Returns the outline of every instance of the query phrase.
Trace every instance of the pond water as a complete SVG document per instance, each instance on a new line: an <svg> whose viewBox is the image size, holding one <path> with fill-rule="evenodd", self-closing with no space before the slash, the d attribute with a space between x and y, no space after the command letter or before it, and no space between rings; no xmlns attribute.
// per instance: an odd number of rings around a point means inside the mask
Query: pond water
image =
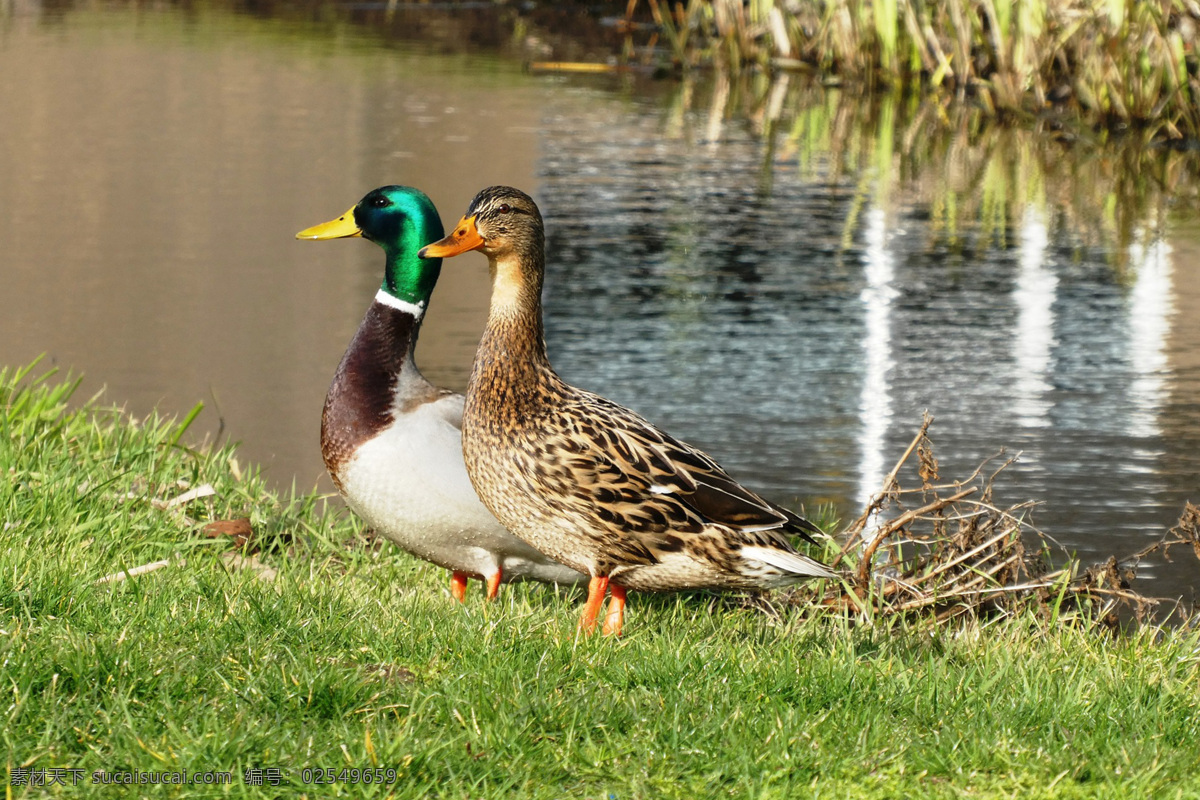
<svg viewBox="0 0 1200 800"><path fill-rule="evenodd" d="M139 417L153 409L178 415L205 401L197 429L239 440L243 459L263 464L276 486L325 487L316 439L327 381L380 280L381 252L365 241L297 243L294 232L337 215L378 184L408 183L425 189L450 225L482 186L503 182L529 190L542 205L548 228L547 334L552 360L567 380L618 400L716 456L736 477L785 505L834 503L845 520L855 516L930 411L943 477L963 477L1002 448L1022 454L998 489L1000 502L1038 499L1034 522L1069 548L1094 559L1138 549L1162 534L1200 493L1200 244L1193 156L986 127L970 114L892 97L870 102L797 82L530 74L507 48L463 48L461 41L505 40L485 9L466 20L419 11L401 20L347 19L321 5L305 20L204 9L55 6L0 2L0 265L6 301L0 319L0 364L18 365L44 352L53 364L85 374L84 397L98 391ZM476 254L447 262L417 354L431 380L463 390L489 298L484 261ZM1195 560L1144 564L1154 593L1189 596L1200 583Z"/></svg>

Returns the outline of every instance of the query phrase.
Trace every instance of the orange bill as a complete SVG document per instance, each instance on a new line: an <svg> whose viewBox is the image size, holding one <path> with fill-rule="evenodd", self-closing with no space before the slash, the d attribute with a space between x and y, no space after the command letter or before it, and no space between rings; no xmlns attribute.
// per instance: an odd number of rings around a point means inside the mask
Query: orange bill
<svg viewBox="0 0 1200 800"><path fill-rule="evenodd" d="M455 256L483 246L484 242L476 227L474 215L468 217L464 216L455 227L454 231L446 237L423 248L418 254L421 258L428 258L439 257L443 258Z"/></svg>

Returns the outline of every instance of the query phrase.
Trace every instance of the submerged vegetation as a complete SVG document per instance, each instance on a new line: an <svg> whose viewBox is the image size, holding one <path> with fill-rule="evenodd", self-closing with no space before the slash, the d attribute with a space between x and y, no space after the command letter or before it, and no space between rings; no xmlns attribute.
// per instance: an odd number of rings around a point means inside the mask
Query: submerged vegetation
<svg viewBox="0 0 1200 800"><path fill-rule="evenodd" d="M576 637L574 594L536 585L516 585L494 604L451 602L440 570L378 543L312 495L277 496L228 449L185 446L186 424L152 417L138 421L92 401L72 410L68 403L76 381L57 382L28 368L0 373L0 520L0 658L9 699L0 731L12 797L86 793L95 772L205 770L231 773L220 792L237 797L299 796L478 797L656 797L927 796L1200 796L1196 755L1200 645L1195 629L1147 625L1121 636L1098 635L1084 601L1102 616L1113 592L1082 593L1083 581L1043 575L1049 603L1001 608L993 581L1006 580L1013 534L985 524L1012 519L1012 510L954 516L946 505L922 512L951 531L937 565L921 550L878 586L877 597L905 613L870 612L871 593L829 608L780 593L758 597L693 594L642 597L631 633L620 640ZM312 767L379 770L383 783L312 785ZM80 786L25 788L55 769L81 771ZM927 439L915 443L927 490L937 491ZM966 520L984 541L964 552L952 531ZM212 797L211 784L164 789L176 797ZM999 570L972 557L999 543ZM942 593L935 602L919 604L900 574L919 591ZM973 580L985 602L966 602Z"/></svg>
<svg viewBox="0 0 1200 800"><path fill-rule="evenodd" d="M1200 135L1200 106L1195 102L1200 85L1196 47L1200 8L1186 0L859 0L849 2L749 0L689 0L672 4L664 0L645 0L657 30L647 44L656 44L660 33L675 61L681 65L714 64L735 70L750 63L768 70L801 69L818 71L826 81L934 92L970 100L991 115L1031 118L1053 109L1077 111L1101 125L1141 127L1170 140ZM627 15L631 21L639 9L639 0L629 0ZM637 54L632 25L625 52Z"/></svg>

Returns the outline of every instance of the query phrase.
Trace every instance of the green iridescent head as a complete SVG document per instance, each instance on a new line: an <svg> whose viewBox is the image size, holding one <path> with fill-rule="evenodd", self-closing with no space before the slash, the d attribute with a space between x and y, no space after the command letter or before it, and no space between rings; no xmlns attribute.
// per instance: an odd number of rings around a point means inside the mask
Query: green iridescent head
<svg viewBox="0 0 1200 800"><path fill-rule="evenodd" d="M300 239L319 240L353 237L365 238L381 246L386 253L387 261L382 287L384 292L400 300L422 306L426 305L440 274L441 258L421 259L417 254L422 247L442 238L444 231L440 218L432 202L423 192L407 186L391 185L373 190L351 209L337 219L303 230L295 236Z"/></svg>

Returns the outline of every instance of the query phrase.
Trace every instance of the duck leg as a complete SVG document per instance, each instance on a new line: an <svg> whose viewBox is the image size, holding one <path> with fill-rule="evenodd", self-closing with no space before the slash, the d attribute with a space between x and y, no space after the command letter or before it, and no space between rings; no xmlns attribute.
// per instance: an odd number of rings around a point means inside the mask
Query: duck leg
<svg viewBox="0 0 1200 800"><path fill-rule="evenodd" d="M486 600L491 601L495 600L499 591L502 578L502 574L501 570L497 569L498 570L486 578Z"/></svg>
<svg viewBox="0 0 1200 800"><path fill-rule="evenodd" d="M599 613L604 600L609 583L609 579L606 575L599 577L592 577L589 583L588 597L578 624L578 630L590 634L594 631Z"/></svg>
<svg viewBox="0 0 1200 800"><path fill-rule="evenodd" d="M612 583L609 588L611 596L602 630L603 635L619 636L622 630L624 610L626 602L626 588Z"/></svg>
<svg viewBox="0 0 1200 800"><path fill-rule="evenodd" d="M451 576L450 589L451 594L454 599L461 603L465 602L465 597L467 589L469 578L466 573L458 571L454 571Z"/></svg>

